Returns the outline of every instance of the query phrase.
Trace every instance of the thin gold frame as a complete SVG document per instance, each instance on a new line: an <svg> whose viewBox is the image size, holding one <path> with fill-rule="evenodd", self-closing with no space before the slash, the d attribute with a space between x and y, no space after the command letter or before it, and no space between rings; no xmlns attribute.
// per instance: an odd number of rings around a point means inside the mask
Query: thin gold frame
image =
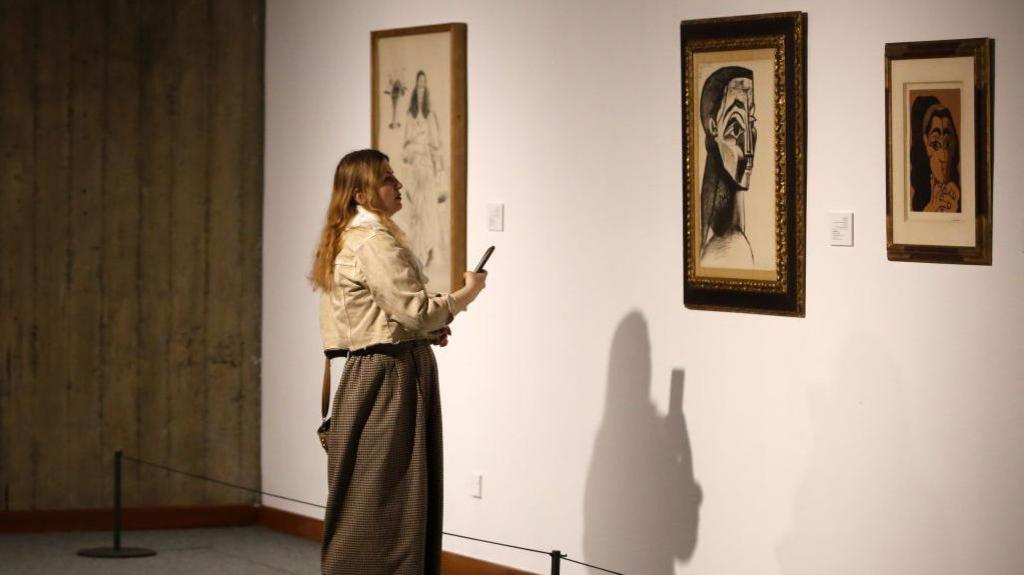
<svg viewBox="0 0 1024 575"><path fill-rule="evenodd" d="M886 193L887 258L896 261L983 265L992 265L992 198L993 146L994 40L990 38L969 39L885 44ZM893 195L895 191L893 177L892 104L892 61L899 60L948 58L965 56L974 58L974 96L975 147L973 151L975 159L975 245L971 247L932 245L898 244L894 242Z"/></svg>
<svg viewBox="0 0 1024 575"><path fill-rule="evenodd" d="M451 210L450 215L451 241L451 292L463 286L463 273L466 269L467 221L466 211L467 175L467 25L463 23L447 23L435 25L375 31L371 32L371 145L376 149L379 145L378 122L381 105L378 91L379 67L378 42L382 39L400 36L410 36L441 33L449 33L451 37L451 72L449 80L451 85L450 133L451 173Z"/></svg>

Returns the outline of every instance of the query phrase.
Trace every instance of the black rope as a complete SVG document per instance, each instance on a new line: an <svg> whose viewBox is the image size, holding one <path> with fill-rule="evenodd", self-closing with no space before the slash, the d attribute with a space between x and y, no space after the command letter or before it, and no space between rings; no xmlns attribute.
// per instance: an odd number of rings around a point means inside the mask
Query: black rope
<svg viewBox="0 0 1024 575"><path fill-rule="evenodd" d="M327 508L323 505L309 502L248 487L235 484L201 475L182 471L159 464L143 460L127 455L123 455L124 459L133 461L183 475L251 492L270 496L323 509Z"/></svg>
<svg viewBox="0 0 1024 575"><path fill-rule="evenodd" d="M613 571L596 566L585 563L571 559L566 556L563 556L562 559L570 562L602 571L616 575L622 575L624 574L614 571Z"/></svg>
<svg viewBox="0 0 1024 575"><path fill-rule="evenodd" d="M322 509L327 509L324 505L301 500L248 487L173 468L124 454L124 459L147 465L167 471L210 482L255 493L269 496ZM553 553L545 551L529 548L473 537L442 531L444 535L530 552L549 556ZM624 574L571 559L562 554L561 558L570 562L616 575Z"/></svg>
<svg viewBox="0 0 1024 575"><path fill-rule="evenodd" d="M501 546L545 555L549 555L552 553L544 551L528 548L502 543L493 541L445 532L443 532L444 534L464 539L487 543Z"/></svg>

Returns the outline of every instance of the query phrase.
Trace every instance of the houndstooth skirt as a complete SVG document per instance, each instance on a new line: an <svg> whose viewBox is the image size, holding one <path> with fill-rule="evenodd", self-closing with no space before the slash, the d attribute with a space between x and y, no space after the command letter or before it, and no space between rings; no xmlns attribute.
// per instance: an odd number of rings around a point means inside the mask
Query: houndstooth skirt
<svg viewBox="0 0 1024 575"><path fill-rule="evenodd" d="M322 547L322 574L327 575L440 575L443 482L441 413L436 360L428 342L420 341L376 348L370 353L349 355L333 403L329 436L328 479L329 488Z"/></svg>

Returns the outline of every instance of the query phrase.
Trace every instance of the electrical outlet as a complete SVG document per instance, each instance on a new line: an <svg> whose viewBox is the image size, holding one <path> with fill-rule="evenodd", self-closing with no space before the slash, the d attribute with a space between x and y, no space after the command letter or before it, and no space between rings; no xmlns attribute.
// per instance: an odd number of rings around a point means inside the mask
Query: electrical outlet
<svg viewBox="0 0 1024 575"><path fill-rule="evenodd" d="M483 474L478 472L473 474L472 478L471 487L471 497L478 499L482 499L483 489Z"/></svg>
<svg viewBox="0 0 1024 575"><path fill-rule="evenodd" d="M1024 214L1020 215L1019 228L1019 233L1020 249L1021 253L1024 253Z"/></svg>

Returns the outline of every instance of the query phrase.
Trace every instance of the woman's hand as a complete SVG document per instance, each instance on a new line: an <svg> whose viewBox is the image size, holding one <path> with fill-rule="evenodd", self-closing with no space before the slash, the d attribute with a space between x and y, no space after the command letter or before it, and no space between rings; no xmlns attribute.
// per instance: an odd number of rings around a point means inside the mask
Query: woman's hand
<svg viewBox="0 0 1024 575"><path fill-rule="evenodd" d="M451 294L456 300L463 310L479 295L479 293L485 288L486 282L487 272L476 273L467 271L464 274L465 285L461 288Z"/></svg>
<svg viewBox="0 0 1024 575"><path fill-rule="evenodd" d="M487 282L487 272L473 273L471 270L461 275L467 283L451 294L458 304L463 310L477 298Z"/></svg>
<svg viewBox="0 0 1024 575"><path fill-rule="evenodd" d="M486 282L487 274L486 270L480 273L476 273L468 271L464 273L464 280L466 287L471 289L477 294L484 289Z"/></svg>
<svg viewBox="0 0 1024 575"><path fill-rule="evenodd" d="M449 327L446 326L441 329L431 333L432 338L431 338L430 342L434 345L441 347L445 347L448 343L448 337L452 333Z"/></svg>

